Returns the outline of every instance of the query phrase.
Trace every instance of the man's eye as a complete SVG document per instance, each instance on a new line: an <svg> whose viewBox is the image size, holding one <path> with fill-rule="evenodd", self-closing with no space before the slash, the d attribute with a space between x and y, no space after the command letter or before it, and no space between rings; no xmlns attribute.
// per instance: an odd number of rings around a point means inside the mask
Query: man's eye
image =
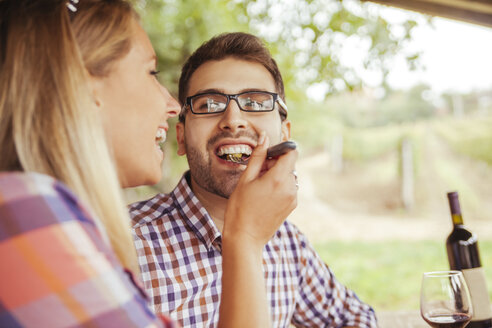
<svg viewBox="0 0 492 328"><path fill-rule="evenodd" d="M161 72L157 70L153 70L149 73L152 75L156 76Z"/></svg>
<svg viewBox="0 0 492 328"><path fill-rule="evenodd" d="M262 102L260 102L252 100L248 100L244 105L252 110L262 110L264 106Z"/></svg>
<svg viewBox="0 0 492 328"><path fill-rule="evenodd" d="M207 107L209 112L213 112L220 111L222 108L222 103L214 101L213 99L207 99Z"/></svg>

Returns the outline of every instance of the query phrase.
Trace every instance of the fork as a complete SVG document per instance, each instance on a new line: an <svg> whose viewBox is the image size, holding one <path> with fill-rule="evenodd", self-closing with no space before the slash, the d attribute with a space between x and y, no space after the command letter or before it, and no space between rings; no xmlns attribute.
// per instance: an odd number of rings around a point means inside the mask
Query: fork
<svg viewBox="0 0 492 328"><path fill-rule="evenodd" d="M267 158L270 159L277 157L284 154L289 151L292 150L296 149L297 145L294 141L287 141L280 143L267 149ZM242 159L242 157L237 157L232 154L227 154L227 159L232 162L235 163L245 165L249 162L249 158L245 160Z"/></svg>

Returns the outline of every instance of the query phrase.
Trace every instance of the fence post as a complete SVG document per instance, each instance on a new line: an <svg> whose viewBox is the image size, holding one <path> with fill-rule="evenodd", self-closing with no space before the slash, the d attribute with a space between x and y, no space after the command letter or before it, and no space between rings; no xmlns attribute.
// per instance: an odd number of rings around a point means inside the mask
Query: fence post
<svg viewBox="0 0 492 328"><path fill-rule="evenodd" d="M405 209L410 210L414 205L414 178L413 155L413 151L412 144L410 140L404 137L401 144L401 171L402 175L401 194L402 199Z"/></svg>
<svg viewBox="0 0 492 328"><path fill-rule="evenodd" d="M333 137L331 145L331 168L334 173L340 173L343 169L343 136L339 134Z"/></svg>
<svg viewBox="0 0 492 328"><path fill-rule="evenodd" d="M452 97L452 105L453 113L454 117L458 118L462 118L464 115L464 103L463 98L462 96L458 94L454 94Z"/></svg>

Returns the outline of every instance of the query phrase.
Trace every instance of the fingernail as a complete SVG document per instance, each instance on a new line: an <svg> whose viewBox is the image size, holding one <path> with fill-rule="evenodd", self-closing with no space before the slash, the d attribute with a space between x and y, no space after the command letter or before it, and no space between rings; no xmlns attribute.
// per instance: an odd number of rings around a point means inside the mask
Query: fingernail
<svg viewBox="0 0 492 328"><path fill-rule="evenodd" d="M258 145L263 145L265 141L266 137L266 132L264 131L263 130L260 134L258 141Z"/></svg>

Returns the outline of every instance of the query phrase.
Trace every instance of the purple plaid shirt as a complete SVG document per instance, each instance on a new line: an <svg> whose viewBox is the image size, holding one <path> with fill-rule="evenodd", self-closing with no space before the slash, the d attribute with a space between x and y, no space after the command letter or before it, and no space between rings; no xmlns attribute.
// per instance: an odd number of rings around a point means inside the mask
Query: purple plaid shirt
<svg viewBox="0 0 492 328"><path fill-rule="evenodd" d="M0 327L47 327L51 328L100 327L139 328L162 327L170 328L177 327L167 318L162 317L158 320L148 305L146 297L129 272L122 267L88 209L80 201L64 184L49 176L37 173L7 172L0 172Z"/></svg>
<svg viewBox="0 0 492 328"><path fill-rule="evenodd" d="M222 276L221 235L208 213L193 193L187 180L186 173L171 194L159 194L149 200L132 204L130 210L133 221L134 238L145 288L150 296L152 305L156 313L168 314L184 327L216 327L218 322ZM366 327L377 327L375 314L372 308L359 300L355 293L338 282L331 271L323 262L310 245L305 236L291 223L285 222L266 245L263 252L263 265L272 317L274 327L287 327L291 324L302 327L341 327L345 326Z"/></svg>

